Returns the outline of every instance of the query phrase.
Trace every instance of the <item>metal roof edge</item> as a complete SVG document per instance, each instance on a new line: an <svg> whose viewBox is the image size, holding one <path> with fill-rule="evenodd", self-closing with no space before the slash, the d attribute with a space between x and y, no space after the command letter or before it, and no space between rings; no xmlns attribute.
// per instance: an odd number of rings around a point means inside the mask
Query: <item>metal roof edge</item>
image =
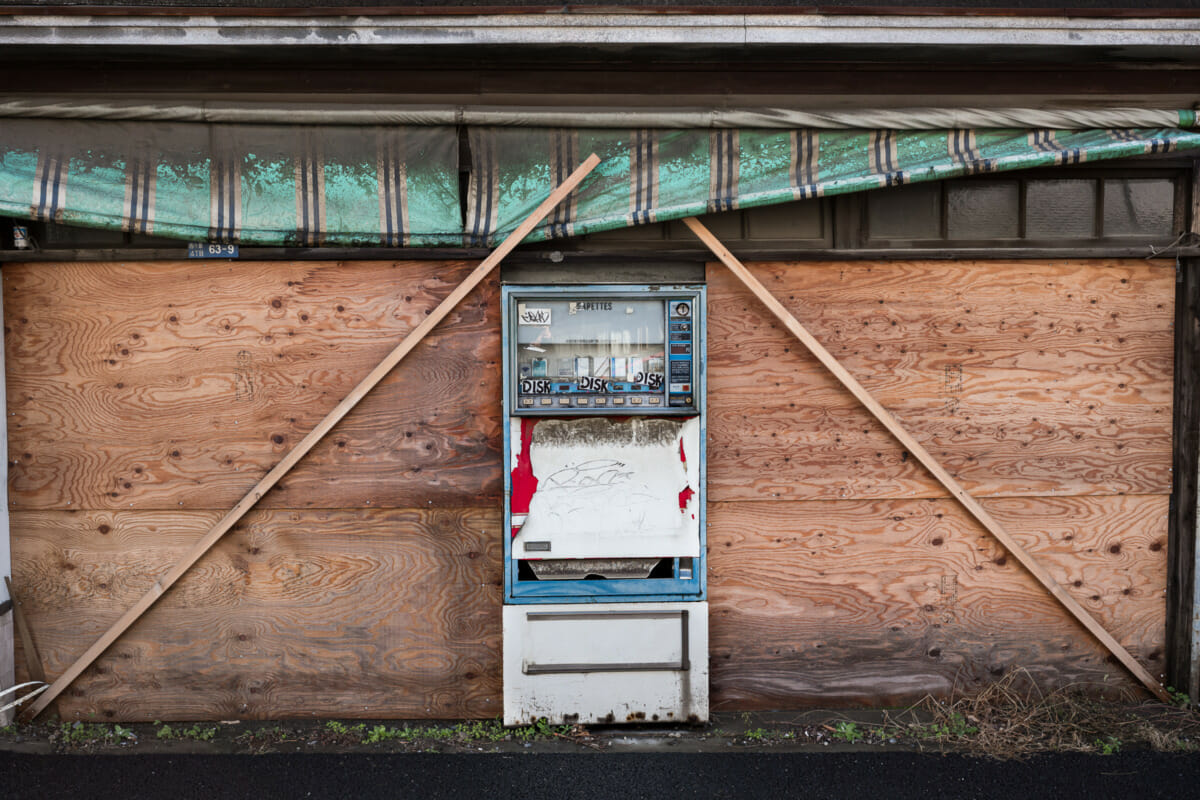
<svg viewBox="0 0 1200 800"><path fill-rule="evenodd" d="M1169 17L943 16L761 13L757 14L643 14L622 12L611 13L434 15L426 16L197 16L40 14L0 16L0 45L52 46L191 47L223 46L260 47L348 47L491 44L513 46L575 45L606 46L659 45L758 46L779 45L812 46L816 45L961 47L970 46L1039 48L1138 47L1190 47L1200 45L1200 17Z"/></svg>
<svg viewBox="0 0 1200 800"><path fill-rule="evenodd" d="M564 15L619 14L655 16L690 15L747 15L893 16L1085 18L1155 18L1200 17L1200 6L1155 7L1151 6L1105 7L1048 7L930 6L917 4L909 6L883 6L867 4L850 6L816 4L794 5L775 4L687 5L636 5L632 4L548 5L533 3L526 5L354 5L348 2L344 5L287 6L247 5L163 5L63 3L29 4L7 4L0 7L0 17L20 15L36 16L253 17L368 17L499 16L542 14Z"/></svg>

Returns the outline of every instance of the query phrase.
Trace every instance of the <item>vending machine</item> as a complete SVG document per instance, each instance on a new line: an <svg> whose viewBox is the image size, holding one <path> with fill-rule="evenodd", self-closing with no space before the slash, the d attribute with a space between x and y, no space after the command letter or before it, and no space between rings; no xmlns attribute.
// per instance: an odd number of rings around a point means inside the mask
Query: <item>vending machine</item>
<svg viewBox="0 0 1200 800"><path fill-rule="evenodd" d="M708 718L707 612L705 571L704 292L703 286L505 286L504 291L504 406L506 421L504 667L504 723L514 726L543 718L556 723L698 722Z"/></svg>

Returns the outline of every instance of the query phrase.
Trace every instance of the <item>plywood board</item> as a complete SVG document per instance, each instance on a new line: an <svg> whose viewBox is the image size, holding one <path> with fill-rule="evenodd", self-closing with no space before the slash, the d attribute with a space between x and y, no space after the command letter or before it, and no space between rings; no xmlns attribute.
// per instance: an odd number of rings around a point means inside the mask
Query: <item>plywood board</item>
<svg viewBox="0 0 1200 800"><path fill-rule="evenodd" d="M918 701L923 695L973 690L1015 669L1025 669L1045 688L1078 684L1094 689L1136 690L1137 684L1040 586L952 501L935 499L716 503L709 507L712 709L785 708L841 703L883 705ZM1001 498L985 500L985 507L1156 677L1164 667L1164 641L1167 496L1092 497L1072 498Z"/></svg>
<svg viewBox="0 0 1200 800"><path fill-rule="evenodd" d="M144 263L12 265L4 273L10 448L10 497L14 508L228 509L475 266L456 262L256 263L196 262ZM470 297L265 499L264 507L463 506L501 499L500 375L498 285L494 278Z"/></svg>
<svg viewBox="0 0 1200 800"><path fill-rule="evenodd" d="M142 619L60 697L61 714L103 720L274 718L309 714L343 718L428 718L491 717L500 713L501 514L498 508L441 510L254 511L228 535ZM13 515L15 581L27 587L27 608L49 675L59 674L216 521L218 514L201 512L19 512Z"/></svg>
<svg viewBox="0 0 1200 800"><path fill-rule="evenodd" d="M973 494L987 496L1170 492L1174 270L1145 262L945 262L750 264L753 273ZM762 312L753 296L720 265L709 270L709 486L712 500L794 499L939 496L945 493L778 323Z"/></svg>

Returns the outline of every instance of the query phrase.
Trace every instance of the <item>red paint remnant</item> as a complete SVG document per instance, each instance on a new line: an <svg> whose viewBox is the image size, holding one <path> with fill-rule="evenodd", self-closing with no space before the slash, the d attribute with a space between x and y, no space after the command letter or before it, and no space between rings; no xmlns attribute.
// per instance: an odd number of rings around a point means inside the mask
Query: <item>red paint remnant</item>
<svg viewBox="0 0 1200 800"><path fill-rule="evenodd" d="M524 417L521 421L521 447L516 466L511 472L511 514L527 514L531 500L538 487L538 480L532 472L531 457L531 449L533 430L538 420ZM515 538L520 529L515 527L511 530L511 536Z"/></svg>
<svg viewBox="0 0 1200 800"><path fill-rule="evenodd" d="M688 485L679 493L678 500L681 513L686 513L689 502L696 492ZM686 466L687 461L682 438L679 443L679 453L681 462Z"/></svg>
<svg viewBox="0 0 1200 800"><path fill-rule="evenodd" d="M689 502L696 492L689 486L683 489L678 496L680 512L686 512Z"/></svg>

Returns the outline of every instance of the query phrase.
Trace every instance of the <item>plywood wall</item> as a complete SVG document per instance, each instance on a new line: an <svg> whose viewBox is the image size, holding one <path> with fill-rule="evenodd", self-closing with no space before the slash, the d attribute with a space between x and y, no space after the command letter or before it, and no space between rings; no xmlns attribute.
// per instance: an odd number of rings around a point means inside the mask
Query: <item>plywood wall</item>
<svg viewBox="0 0 1200 800"><path fill-rule="evenodd" d="M14 571L49 675L59 674L167 569L475 266L461 263L244 263L194 262L7 265L4 269ZM61 712L104 719L219 719L319 715L345 717L491 717L500 711L501 455L498 285L493 282L476 291L166 596L62 696Z"/></svg>
<svg viewBox="0 0 1200 800"><path fill-rule="evenodd" d="M1025 670L1044 686L1136 687L1123 671L923 470L722 267L709 269L709 517L712 684L714 710L847 703L895 704L956 690L971 691L1014 670ZM1021 262L761 263L750 269L881 402L1156 676L1164 665L1167 512L1170 486L1174 266L1148 262Z"/></svg>
<svg viewBox="0 0 1200 800"><path fill-rule="evenodd" d="M14 574L50 675L61 672L433 307L474 265L458 263L239 263L191 262L4 266ZM59 701L62 713L120 720L293 717L494 717L500 710L501 501L499 288L492 282L476 292ZM708 457L712 694L714 710L905 702L994 680L1022 668L1046 685L1133 686L1105 655L719 267L710 268ZM1173 268L1152 262L757 264L752 270L1156 675L1162 667L1170 449Z"/></svg>

